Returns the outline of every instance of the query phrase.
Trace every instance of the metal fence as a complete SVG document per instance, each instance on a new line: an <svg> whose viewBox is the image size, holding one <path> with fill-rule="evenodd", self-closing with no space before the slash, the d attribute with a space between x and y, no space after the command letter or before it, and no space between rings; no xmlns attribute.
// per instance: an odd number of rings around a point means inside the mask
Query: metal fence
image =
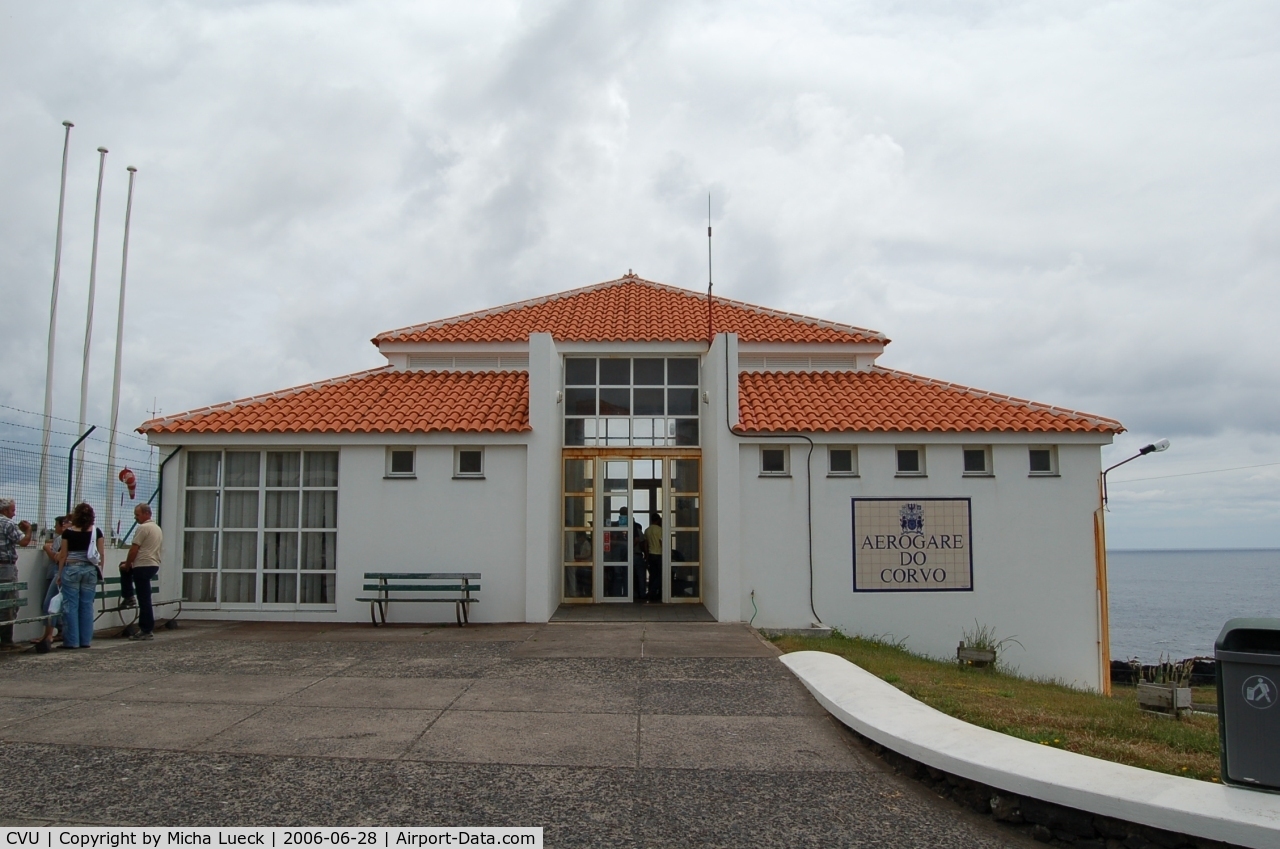
<svg viewBox="0 0 1280 849"><path fill-rule="evenodd" d="M71 448L82 434L76 432L77 423L63 419L52 419L49 453L42 482L40 472L42 415L11 407L0 406L0 497L14 498L18 504L16 518L38 523L41 529L51 528L55 517L66 513L69 505L85 501L94 507L99 526L107 530L108 481L114 481L110 533L116 539L128 539L134 526L133 509L139 503L152 502L157 492L159 452L133 431L118 431L114 466L108 468L110 430L100 425L82 441L73 454ZM136 481L132 493L120 476L127 468ZM45 493L45 514L37 516L42 485Z"/></svg>

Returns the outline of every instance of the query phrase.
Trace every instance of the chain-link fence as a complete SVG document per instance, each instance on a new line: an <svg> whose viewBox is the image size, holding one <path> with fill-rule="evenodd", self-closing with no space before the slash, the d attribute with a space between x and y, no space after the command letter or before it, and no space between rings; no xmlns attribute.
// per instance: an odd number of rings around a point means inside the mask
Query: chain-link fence
<svg viewBox="0 0 1280 849"><path fill-rule="evenodd" d="M42 485L40 470L42 414L0 405L0 497L14 498L17 503L16 518L38 523L41 529L52 528L54 517L66 514L68 505L86 501L94 508L99 526L106 530L110 511L110 532L116 539L126 539L134 529L133 509L137 504L153 501L157 490L157 470L161 455L132 430L117 432L114 466L108 467L110 430L103 426L96 427L72 453L72 446L82 434L76 432L77 422L52 418L49 452L43 475L44 515L38 515ZM107 510L108 480L113 481L112 510ZM127 471L133 479L132 489L120 476Z"/></svg>

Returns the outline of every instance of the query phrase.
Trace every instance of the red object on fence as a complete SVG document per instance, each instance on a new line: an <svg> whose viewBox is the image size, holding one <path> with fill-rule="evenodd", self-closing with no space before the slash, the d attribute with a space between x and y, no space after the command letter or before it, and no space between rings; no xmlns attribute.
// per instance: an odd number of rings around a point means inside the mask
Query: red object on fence
<svg viewBox="0 0 1280 849"><path fill-rule="evenodd" d="M120 481L124 483L128 490L130 499L133 500L135 497L137 480L135 474L129 468L125 467L119 473L118 477Z"/></svg>

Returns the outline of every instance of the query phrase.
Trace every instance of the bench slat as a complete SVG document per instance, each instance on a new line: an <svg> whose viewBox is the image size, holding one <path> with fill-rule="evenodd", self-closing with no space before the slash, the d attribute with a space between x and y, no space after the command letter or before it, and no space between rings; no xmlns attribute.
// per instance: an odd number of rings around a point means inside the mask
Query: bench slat
<svg viewBox="0 0 1280 849"><path fill-rule="evenodd" d="M420 580L443 579L468 579L477 580L481 578L481 573L381 573L371 572L364 574L364 580L377 579L397 579Z"/></svg>
<svg viewBox="0 0 1280 849"><path fill-rule="evenodd" d="M478 584L469 586L455 585L392 585L366 584L362 586L362 591L389 591L412 592L454 592L477 591L481 588Z"/></svg>
<svg viewBox="0 0 1280 849"><path fill-rule="evenodd" d="M0 583L0 592L8 592L25 591L28 587L27 582L9 582L7 583Z"/></svg>
<svg viewBox="0 0 1280 849"><path fill-rule="evenodd" d="M357 598L356 601L361 602L384 602L389 603L393 602L398 603L404 602L408 603L423 602L455 603L464 604L478 603L479 599L473 598L365 598Z"/></svg>

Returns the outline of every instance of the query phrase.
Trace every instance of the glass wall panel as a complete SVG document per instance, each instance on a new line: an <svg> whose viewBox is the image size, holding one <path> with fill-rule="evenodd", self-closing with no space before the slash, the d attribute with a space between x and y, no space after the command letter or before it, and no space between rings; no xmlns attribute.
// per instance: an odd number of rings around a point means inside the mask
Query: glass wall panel
<svg viewBox="0 0 1280 849"><path fill-rule="evenodd" d="M267 478L266 483L267 487L295 487L299 486L300 464L300 456L298 452L268 452L266 456Z"/></svg>
<svg viewBox="0 0 1280 849"><path fill-rule="evenodd" d="M652 389L636 388L634 392L634 398L633 413L638 416L654 415L659 416L664 415L664 393L662 389Z"/></svg>
<svg viewBox="0 0 1280 849"><path fill-rule="evenodd" d="M216 602L217 572L183 572L183 598L190 602L212 603Z"/></svg>
<svg viewBox="0 0 1280 849"><path fill-rule="evenodd" d="M337 490L303 490L303 513L302 528L336 528Z"/></svg>
<svg viewBox="0 0 1280 849"><path fill-rule="evenodd" d="M260 452L241 452L227 451L226 456L226 474L225 487L250 487L257 488L259 484L259 469L261 456Z"/></svg>
<svg viewBox="0 0 1280 849"><path fill-rule="evenodd" d="M565 414L572 416L592 416L597 414L596 401L596 388L565 388Z"/></svg>
<svg viewBox="0 0 1280 849"><path fill-rule="evenodd" d="M631 360L624 358L602 358L599 362L599 373L600 385L619 386L629 386L631 382Z"/></svg>
<svg viewBox="0 0 1280 849"><path fill-rule="evenodd" d="M564 525L569 528L588 528L592 526L594 518L593 511L593 499L589 496L565 496Z"/></svg>
<svg viewBox="0 0 1280 849"><path fill-rule="evenodd" d="M188 452L187 461L187 487L215 487L219 485L219 471L221 459L221 452Z"/></svg>
<svg viewBox="0 0 1280 849"><path fill-rule="evenodd" d="M566 358L565 365L565 382L567 386L596 386L596 360L592 358Z"/></svg>
<svg viewBox="0 0 1280 849"><path fill-rule="evenodd" d="M564 438L564 445L570 447L585 445L584 419L578 419L566 418L564 422L565 431Z"/></svg>
<svg viewBox="0 0 1280 849"><path fill-rule="evenodd" d="M667 393L667 412L671 415L686 416L698 414L697 401L697 388L668 388Z"/></svg>
<svg viewBox="0 0 1280 849"><path fill-rule="evenodd" d="M222 587L221 602L226 603L247 604L255 602L254 593L256 582L256 573L252 572L242 573L224 573L222 577Z"/></svg>
<svg viewBox="0 0 1280 849"><path fill-rule="evenodd" d="M672 465L671 480L673 492L684 493L698 493L700 481L699 470L699 459L672 459Z"/></svg>
<svg viewBox="0 0 1280 849"><path fill-rule="evenodd" d="M321 533L302 533L301 569L308 571L333 571L336 566L336 533Z"/></svg>
<svg viewBox="0 0 1280 849"><path fill-rule="evenodd" d="M222 528L258 528L258 491L256 490L240 491L235 490L227 491L224 496ZM187 493L189 497L197 493ZM230 474L230 462L227 469Z"/></svg>
<svg viewBox="0 0 1280 849"><path fill-rule="evenodd" d="M227 532L222 535L222 557L221 568L225 570L256 570L257 534L256 530L252 532ZM254 584L250 580L250 588Z"/></svg>
<svg viewBox="0 0 1280 849"><path fill-rule="evenodd" d="M574 565L565 565L564 594L566 598L579 599L593 599L594 591L593 582L594 570L593 566L589 564L584 566Z"/></svg>
<svg viewBox="0 0 1280 849"><path fill-rule="evenodd" d="M565 491L575 493L589 492L593 490L594 484L594 461L590 459L565 459Z"/></svg>
<svg viewBox="0 0 1280 849"><path fill-rule="evenodd" d="M296 573L264 573L262 581L263 591L263 602L271 604L292 604L297 603L296 589L298 577Z"/></svg>
<svg viewBox="0 0 1280 849"><path fill-rule="evenodd" d="M564 550L564 561L572 563L593 562L592 531L567 530L564 534L565 545Z"/></svg>
<svg viewBox="0 0 1280 849"><path fill-rule="evenodd" d="M699 419L675 419L674 444L678 446L697 446L699 442Z"/></svg>
<svg viewBox="0 0 1280 849"><path fill-rule="evenodd" d="M673 563L690 562L699 562L699 531L676 531L671 534L671 559Z"/></svg>
<svg viewBox="0 0 1280 849"><path fill-rule="evenodd" d="M297 568L298 560L298 532L267 532L263 534L264 546L263 568L271 570L286 569L293 570Z"/></svg>
<svg viewBox="0 0 1280 849"><path fill-rule="evenodd" d="M330 605L336 602L335 590L336 581L333 573L327 574L304 574L300 576L300 604L319 604Z"/></svg>
<svg viewBox="0 0 1280 849"><path fill-rule="evenodd" d="M667 385L697 386L699 382L699 361L695 358L673 358L667 360Z"/></svg>
<svg viewBox="0 0 1280 849"><path fill-rule="evenodd" d="M336 487L338 478L338 452L331 451L315 452L305 452L305 472L303 486L308 487Z"/></svg>
<svg viewBox="0 0 1280 849"><path fill-rule="evenodd" d="M633 359L633 374L634 384L638 386L662 386L665 382L665 375L664 360L659 358L646 359L642 358Z"/></svg>
<svg viewBox="0 0 1280 849"><path fill-rule="evenodd" d="M599 411L601 415L612 416L625 416L630 414L630 390L623 388L600 388Z"/></svg>
<svg viewBox="0 0 1280 849"><path fill-rule="evenodd" d="M184 551L183 568L192 570L213 569L217 568L216 557L216 551L217 533L212 531L186 531L184 537Z"/></svg>
<svg viewBox="0 0 1280 849"><path fill-rule="evenodd" d="M186 493L186 508L184 520L185 527L192 528L208 528L217 527L218 492L214 490L193 490Z"/></svg>
<svg viewBox="0 0 1280 849"><path fill-rule="evenodd" d="M268 491L266 495L264 517L264 527L271 528L296 528L299 524L298 516L299 510L299 493L295 491Z"/></svg>
<svg viewBox="0 0 1280 849"><path fill-rule="evenodd" d="M680 528L699 528L699 499L695 496L679 496L674 498L674 526Z"/></svg>

